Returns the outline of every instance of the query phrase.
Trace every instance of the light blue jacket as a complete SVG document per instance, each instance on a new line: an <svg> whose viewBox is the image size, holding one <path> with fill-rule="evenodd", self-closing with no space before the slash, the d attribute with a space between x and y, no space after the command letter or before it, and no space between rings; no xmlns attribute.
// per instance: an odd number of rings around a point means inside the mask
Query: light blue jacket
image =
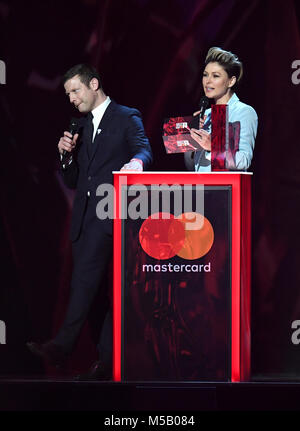
<svg viewBox="0 0 300 431"><path fill-rule="evenodd" d="M240 123L240 132L239 151L237 151L235 156L236 170L247 170L251 164L257 131L258 123L258 118L254 109L250 106L241 102L235 93L231 97L228 103L228 121L232 123L239 121ZM211 166L210 159L211 153L204 150L202 151L197 151L194 158L195 164L195 171L204 172L211 172ZM205 112L206 118L203 128L204 129L211 133L211 109L207 109ZM205 157L201 157L203 152Z"/></svg>

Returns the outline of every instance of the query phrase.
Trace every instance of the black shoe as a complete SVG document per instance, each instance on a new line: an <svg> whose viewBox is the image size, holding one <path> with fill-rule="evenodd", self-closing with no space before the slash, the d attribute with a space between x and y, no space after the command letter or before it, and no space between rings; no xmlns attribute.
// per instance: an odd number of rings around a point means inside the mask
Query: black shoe
<svg viewBox="0 0 300 431"><path fill-rule="evenodd" d="M60 346L56 344L52 341L50 341L43 344L36 343L32 342L25 343L29 349L33 354L42 358L48 362L49 364L58 368L62 367L67 361L67 356Z"/></svg>
<svg viewBox="0 0 300 431"><path fill-rule="evenodd" d="M79 381L111 381L112 379L112 372L111 367L105 366L100 361L96 361L90 368L87 373L79 375L74 378L74 380Z"/></svg>

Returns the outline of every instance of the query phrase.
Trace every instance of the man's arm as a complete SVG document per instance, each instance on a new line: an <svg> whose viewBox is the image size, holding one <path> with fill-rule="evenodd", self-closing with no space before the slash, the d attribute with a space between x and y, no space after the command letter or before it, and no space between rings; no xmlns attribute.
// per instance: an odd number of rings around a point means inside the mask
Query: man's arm
<svg viewBox="0 0 300 431"><path fill-rule="evenodd" d="M123 166L122 170L133 170L142 171L148 168L148 166L152 163L153 157L152 150L148 138L146 137L141 115L138 110L134 110L128 118L128 126L126 132L126 138L129 145L132 156L131 160Z"/></svg>

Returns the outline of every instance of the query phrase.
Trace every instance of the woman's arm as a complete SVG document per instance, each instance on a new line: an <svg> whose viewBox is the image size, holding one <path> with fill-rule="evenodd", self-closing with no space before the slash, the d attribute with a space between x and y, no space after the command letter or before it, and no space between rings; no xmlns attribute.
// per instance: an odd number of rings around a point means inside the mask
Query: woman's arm
<svg viewBox="0 0 300 431"><path fill-rule="evenodd" d="M240 132L239 149L235 155L235 162L237 170L247 170L250 165L252 160L255 143L255 139L257 134L258 120L257 115L255 111L251 106L243 104L242 108L237 111L230 119L231 122L238 121L240 122Z"/></svg>

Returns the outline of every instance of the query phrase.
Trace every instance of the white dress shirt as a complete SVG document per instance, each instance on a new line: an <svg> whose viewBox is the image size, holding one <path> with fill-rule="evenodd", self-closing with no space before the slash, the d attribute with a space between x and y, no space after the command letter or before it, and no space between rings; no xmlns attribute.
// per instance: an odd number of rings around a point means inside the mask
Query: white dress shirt
<svg viewBox="0 0 300 431"><path fill-rule="evenodd" d="M99 105L93 110L91 112L93 116L93 124L94 128L93 135L93 142L94 140L97 132L98 135L101 131L98 127L102 118L104 114L106 109L111 101L110 97L108 96L107 96L104 102L103 102Z"/></svg>

